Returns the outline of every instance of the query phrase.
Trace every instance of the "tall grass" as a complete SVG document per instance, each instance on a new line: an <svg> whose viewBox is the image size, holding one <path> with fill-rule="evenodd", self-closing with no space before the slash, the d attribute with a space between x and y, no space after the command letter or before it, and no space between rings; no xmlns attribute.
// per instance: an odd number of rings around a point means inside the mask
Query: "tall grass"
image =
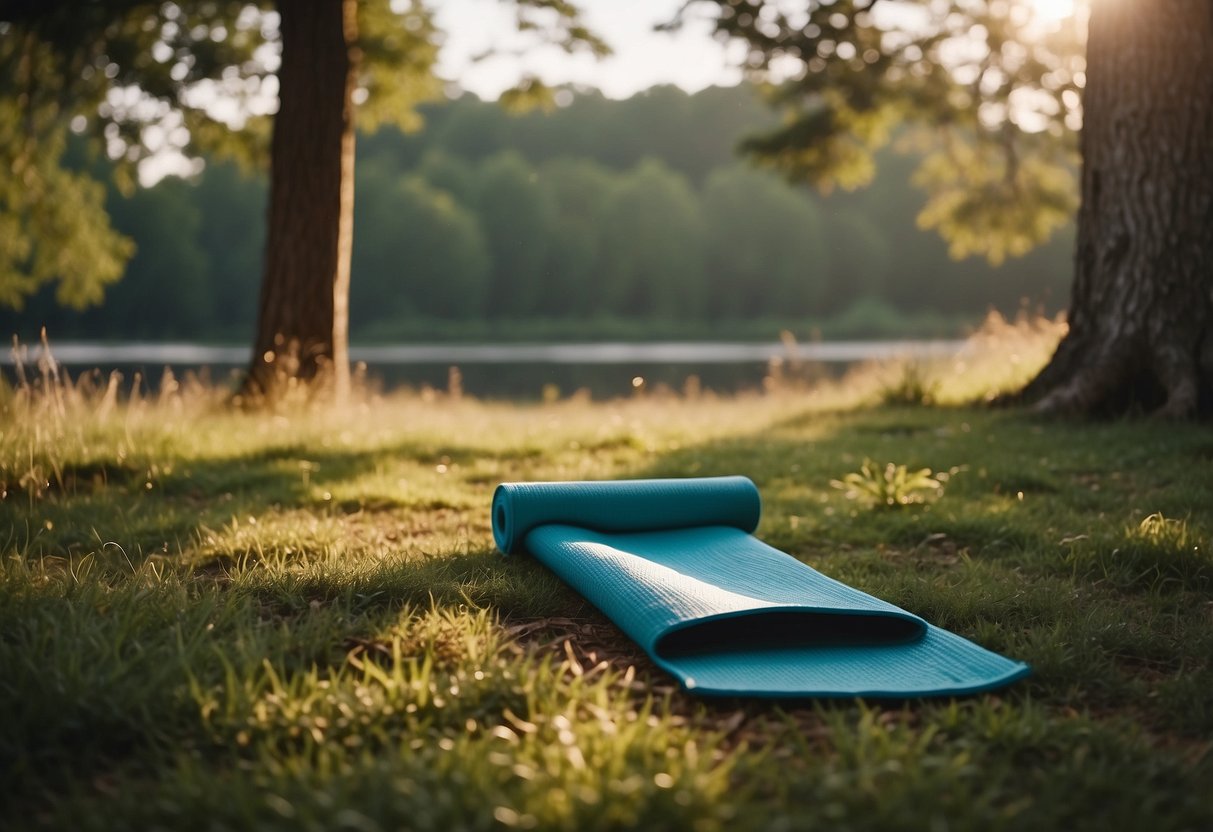
<svg viewBox="0 0 1213 832"><path fill-rule="evenodd" d="M560 829L1205 829L1211 824L1213 635L1210 551L1213 447L1204 428L1131 422L1056 426L982 408L878 404L902 376L898 366L866 368L839 382L818 381L789 357L762 392L725 398L691 386L599 403L580 397L523 405L478 401L471 390L376 392L367 385L342 408L303 398L261 413L229 407L224 389L185 378L161 385L154 397L115 377L70 379L48 361L0 396L0 822L5 828ZM760 536L820 570L1034 666L1034 677L997 694L930 703L699 701L681 692L606 620L530 559L494 554L487 519L490 494L497 481L748 473L765 497ZM1052 349L1058 324L990 321L959 359L919 367L937 402L979 397L1027 378ZM832 486L867 460L886 470L950 472L933 500L876 511Z"/></svg>

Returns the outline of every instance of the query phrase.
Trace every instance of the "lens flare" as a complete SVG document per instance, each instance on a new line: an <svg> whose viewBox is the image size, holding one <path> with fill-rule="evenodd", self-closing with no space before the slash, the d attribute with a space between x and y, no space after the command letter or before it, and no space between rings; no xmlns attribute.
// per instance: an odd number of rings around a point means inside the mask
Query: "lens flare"
<svg viewBox="0 0 1213 832"><path fill-rule="evenodd" d="M1075 8L1075 0L1029 0L1029 4L1038 20L1048 22L1059 21L1074 14Z"/></svg>

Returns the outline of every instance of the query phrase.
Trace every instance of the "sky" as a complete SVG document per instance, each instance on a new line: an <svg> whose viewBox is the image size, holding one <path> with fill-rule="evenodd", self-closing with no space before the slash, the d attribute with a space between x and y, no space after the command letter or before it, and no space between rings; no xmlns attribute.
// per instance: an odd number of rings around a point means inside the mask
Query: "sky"
<svg viewBox="0 0 1213 832"><path fill-rule="evenodd" d="M509 37L514 29L510 4L495 0L431 0L440 29L448 35L440 55L440 76L459 80L459 86L486 99L495 99L525 72L535 73L550 85L573 83L597 87L610 97L624 98L653 85L673 83L692 93L710 85L733 85L741 80L737 66L744 57L744 47L734 44L731 50L711 37L711 26L706 17L712 7L690 12L690 21L676 34L653 32L654 26L672 19L685 0L576 0L590 29L607 41L616 54L600 61L588 55L568 56L557 48L528 49L524 58L501 56L475 63L469 58L491 47L533 46L534 42ZM1075 0L1024 0L1039 21L1046 26L1074 12ZM879 7L895 18L902 17L896 3Z"/></svg>
<svg viewBox="0 0 1213 832"><path fill-rule="evenodd" d="M743 44L725 45L711 36L710 5L697 12L693 7L680 31L672 33L654 31L655 26L672 20L685 0L576 0L588 28L609 43L615 54L600 60L586 53L571 55L552 45L538 45L534 35L520 35L516 30L511 4L497 0L428 0L444 38L439 57L438 76L457 82L454 90L469 91L486 100L495 100L503 91L515 86L521 76L534 73L549 85L575 84L595 87L611 98L625 98L656 84L674 84L691 93L712 85L734 85L742 79L737 67L745 57ZM147 160L140 166L140 180L148 186L169 173L187 175L198 166L171 149ZM1074 11L1075 0L1025 0L1046 24ZM475 56L496 49L495 56L476 61Z"/></svg>
<svg viewBox="0 0 1213 832"><path fill-rule="evenodd" d="M609 97L624 98L656 84L675 84L692 93L710 85L731 85L740 82L737 57L710 36L711 27L705 19L693 20L676 33L654 32L655 25L672 20L684 0L577 0L587 26L611 46L615 54L600 60L588 54L569 55L553 45L536 47L536 41L517 34L510 4L497 0L429 0L445 39L440 50L438 76L458 82L456 89L474 93L485 100L494 100L526 74L534 74L550 85L576 84L596 87ZM141 163L139 179L147 187L169 174L188 175L198 170L198 163L168 148ZM494 48L498 55L480 61L473 57Z"/></svg>
<svg viewBox="0 0 1213 832"><path fill-rule="evenodd" d="M515 84L521 73L533 73L549 84L575 83L597 87L610 97L624 98L653 85L671 83L693 92L711 85L732 85L741 79L725 47L712 38L707 20L691 22L676 34L653 32L654 25L671 20L684 0L579 0L587 25L613 48L615 55L599 60L587 54L569 56L555 46L529 50L522 58L504 55L474 63L470 58L492 47L522 46L534 41L520 40L513 32L513 14L508 4L495 0L436 0L435 6L439 28L448 34L440 55L440 76L457 79L460 87L489 100Z"/></svg>

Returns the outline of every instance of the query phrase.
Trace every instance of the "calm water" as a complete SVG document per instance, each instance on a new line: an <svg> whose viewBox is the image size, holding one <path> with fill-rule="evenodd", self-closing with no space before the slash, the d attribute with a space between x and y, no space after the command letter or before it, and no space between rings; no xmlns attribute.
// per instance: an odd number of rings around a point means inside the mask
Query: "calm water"
<svg viewBox="0 0 1213 832"><path fill-rule="evenodd" d="M772 360L811 366L819 374L837 375L855 363L904 356L923 358L953 355L963 347L963 341L858 341L805 343L791 350L781 342L759 343L699 342L530 344L419 344L351 347L351 360L366 363L369 377L381 381L386 389L427 386L446 388L451 367L458 367L466 393L485 398L538 399L547 385L554 385L563 396L585 388L596 398L628 395L639 377L648 389L661 384L681 390L689 376L697 376L704 388L726 393L759 388ZM154 385L168 366L179 376L188 371L206 371L212 380L223 382L249 363L249 348L182 343L108 343L58 342L52 345L53 357L73 375L90 369L118 370L129 380L137 371ZM5 374L12 377L14 357L6 351L0 358ZM34 346L22 360L28 366L37 363L41 350Z"/></svg>

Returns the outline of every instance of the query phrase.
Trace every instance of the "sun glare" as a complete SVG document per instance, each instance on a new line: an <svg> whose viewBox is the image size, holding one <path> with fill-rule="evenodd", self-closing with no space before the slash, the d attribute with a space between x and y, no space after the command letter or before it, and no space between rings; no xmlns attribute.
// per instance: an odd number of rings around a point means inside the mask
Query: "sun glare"
<svg viewBox="0 0 1213 832"><path fill-rule="evenodd" d="M1055 22L1070 16L1074 13L1074 0L1029 0L1029 4L1032 8L1038 20L1046 22Z"/></svg>

